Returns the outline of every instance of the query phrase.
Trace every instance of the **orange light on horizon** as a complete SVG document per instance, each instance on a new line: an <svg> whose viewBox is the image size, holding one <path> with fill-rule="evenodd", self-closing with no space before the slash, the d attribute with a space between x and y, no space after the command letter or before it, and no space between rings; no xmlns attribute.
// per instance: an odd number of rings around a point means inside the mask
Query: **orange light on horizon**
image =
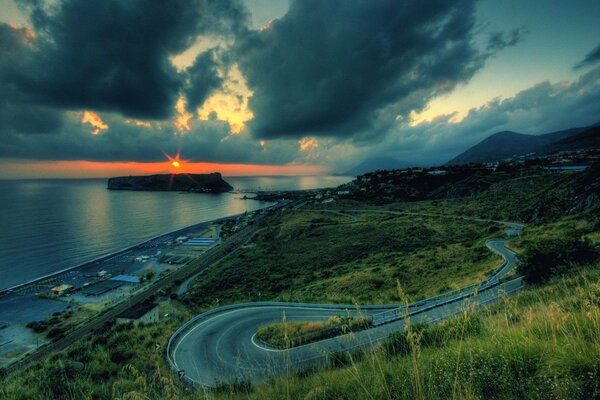
<svg viewBox="0 0 600 400"><path fill-rule="evenodd" d="M174 161L171 163L173 167L179 168L181 165L179 161Z"/></svg>
<svg viewBox="0 0 600 400"><path fill-rule="evenodd" d="M48 178L106 178L114 176L143 175L175 173L171 162L152 162L148 163L136 162L104 162L82 161L33 161L29 162L1 161L0 166L3 172L3 177L7 179ZM176 173L187 173L194 174L218 172L225 176L261 176L284 175L290 176L307 175L325 175L331 172L330 168L318 165L266 165L244 164L228 164L193 162L182 163L181 159L179 162L181 166Z"/></svg>

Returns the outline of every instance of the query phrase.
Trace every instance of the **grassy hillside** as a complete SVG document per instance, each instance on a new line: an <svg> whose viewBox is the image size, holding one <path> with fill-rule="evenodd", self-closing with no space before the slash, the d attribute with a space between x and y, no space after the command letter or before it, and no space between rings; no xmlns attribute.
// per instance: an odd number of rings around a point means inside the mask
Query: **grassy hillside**
<svg viewBox="0 0 600 400"><path fill-rule="evenodd" d="M188 391L168 369L161 352L154 349L155 342L164 344L175 323L134 329L130 326L123 326L79 342L66 352L55 355L45 362L29 367L1 383L0 398L13 399L201 399L480 399L595 399L600 395L600 265L595 264L577 269L567 276L557 277L542 286L535 287L492 308L477 312L470 312L458 318L430 328L414 326L408 331L395 335L373 352L355 352L349 355L335 354L331 356L329 366L322 369L304 369L290 376L255 385L244 383L221 386L217 392ZM85 361L86 367L82 372L71 367L71 360Z"/></svg>
<svg viewBox="0 0 600 400"><path fill-rule="evenodd" d="M337 210L372 208L406 210L416 213L446 214L457 218L416 215L398 216L374 213L306 211L288 211L273 215L255 240L220 266L197 280L181 302L163 299L160 324L135 328L131 326L109 327L77 342L65 351L0 380L0 399L347 399L587 399L600 398L600 262L581 263L560 254L553 259L545 281L488 309L475 311L433 327L413 326L409 331L397 333L373 352L358 351L351 354L332 354L327 368L310 368L259 385L242 382L222 385L217 392L192 391L184 386L170 370L164 356L165 342L177 326L202 309L233 302L270 299L316 302L399 302L404 296L396 292L396 280L412 300L476 281L495 267L500 260L484 247L485 238L501 235L498 224L465 220L460 215L531 221L523 233L511 243L525 261L535 251L561 252L561 246L543 246L549 243L565 243L564 238L585 241L592 247L600 245L600 214L596 208L570 214L564 211L570 206L580 177L574 173L523 178L508 178L491 182L488 190L469 199L380 204L347 200L319 206ZM78 370L72 361L84 362L84 370Z"/></svg>
<svg viewBox="0 0 600 400"><path fill-rule="evenodd" d="M395 292L396 282L400 282L409 296L416 299L479 281L502 261L485 247L485 239L499 233L499 227L495 224L434 217L400 216L372 213L343 215L316 211L287 211L275 216L251 244L202 278L197 280L183 300L187 304L199 308L215 305L216 299L222 304L247 301L270 300L335 303L376 303L395 302L399 300Z"/></svg>
<svg viewBox="0 0 600 400"><path fill-rule="evenodd" d="M403 209L414 212L445 213L457 215L474 216L498 220L528 222L538 224L554 220L564 215L571 206L579 174L570 174L541 174L532 176L518 177L507 176L503 179L496 177L487 190L475 196L469 198L432 200L408 203L392 203L385 206L388 208Z"/></svg>
<svg viewBox="0 0 600 400"><path fill-rule="evenodd" d="M344 358L339 357L329 368L315 372L309 371L254 387L249 394L226 393L216 398L281 399L559 399L594 399L600 397L600 270L596 264L567 277L557 278L542 287L535 288L505 301L496 307L425 330L413 326L405 341L391 340L372 354L357 353Z"/></svg>

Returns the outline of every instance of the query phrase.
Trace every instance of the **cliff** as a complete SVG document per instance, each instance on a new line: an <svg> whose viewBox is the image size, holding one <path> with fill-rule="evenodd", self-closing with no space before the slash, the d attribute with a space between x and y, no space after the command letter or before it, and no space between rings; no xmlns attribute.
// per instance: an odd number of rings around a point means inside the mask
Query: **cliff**
<svg viewBox="0 0 600 400"><path fill-rule="evenodd" d="M112 190L156 191L181 191L205 193L219 193L233 190L233 187L223 179L220 173L212 173L208 174L166 174L143 176L137 176L115 177L109 179L107 189Z"/></svg>

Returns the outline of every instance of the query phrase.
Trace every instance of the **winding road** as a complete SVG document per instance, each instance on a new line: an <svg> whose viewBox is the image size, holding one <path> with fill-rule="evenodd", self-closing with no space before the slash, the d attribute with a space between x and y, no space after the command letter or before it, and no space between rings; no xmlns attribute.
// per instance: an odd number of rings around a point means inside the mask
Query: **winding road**
<svg viewBox="0 0 600 400"><path fill-rule="evenodd" d="M387 338L391 332L403 330L406 315L410 315L412 322L433 323L460 313L467 307L482 306L498 301L502 295L513 293L523 287L522 279L518 278L507 281L501 281L517 264L517 258L514 252L506 248L507 239L493 239L486 243L487 247L504 259L504 263L481 283L452 291L407 305L386 305L364 306L267 302L239 304L217 308L204 313L187 322L170 337L166 355L171 366L184 379L195 386L211 388L220 382L248 379L254 381L261 381L312 364L325 362L332 351L347 351L357 347L368 347ZM267 347L256 340L255 335L260 327L282 320L284 313L287 321L320 321L336 315L357 315L370 316L373 320L373 328L316 342L286 350L279 350ZM510 236L520 233L524 225L495 220L508 226L504 231ZM365 212L371 210L351 210L355 212Z"/></svg>

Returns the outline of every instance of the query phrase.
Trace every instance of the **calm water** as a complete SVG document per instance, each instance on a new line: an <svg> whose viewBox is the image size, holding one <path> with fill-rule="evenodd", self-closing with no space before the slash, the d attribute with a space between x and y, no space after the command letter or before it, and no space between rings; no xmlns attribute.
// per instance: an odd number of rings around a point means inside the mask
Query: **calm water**
<svg viewBox="0 0 600 400"><path fill-rule="evenodd" d="M253 201L241 201L238 195L226 193L218 195L196 194L184 194L172 192L134 192L106 190L106 179L94 180L42 180L0 181L0 289L10 287L63 269L72 267L147 240L158 235L197 223L261 208L269 204ZM233 177L225 179L237 190L294 190L336 186L351 180L343 177Z"/></svg>

